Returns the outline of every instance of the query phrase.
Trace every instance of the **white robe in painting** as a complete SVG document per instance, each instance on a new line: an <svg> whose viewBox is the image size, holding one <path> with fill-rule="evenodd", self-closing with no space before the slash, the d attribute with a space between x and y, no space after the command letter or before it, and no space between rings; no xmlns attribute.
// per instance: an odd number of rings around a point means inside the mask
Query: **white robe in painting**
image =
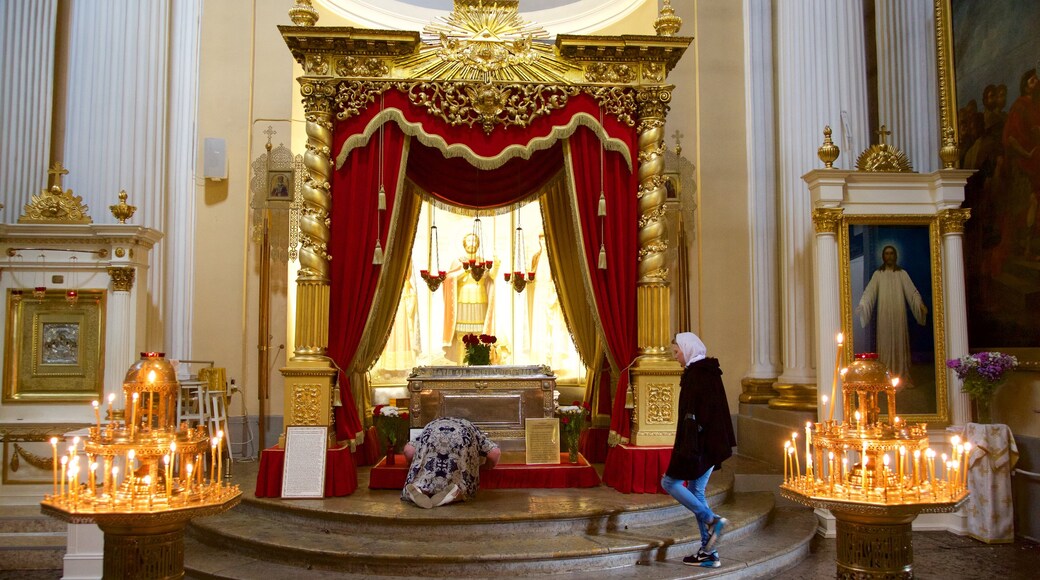
<svg viewBox="0 0 1040 580"><path fill-rule="evenodd" d="M909 336L907 318L907 305L919 325L925 325L928 311L919 293L906 271L902 269L897 270L883 269L874 272L862 296L857 309L862 327L866 327L876 309L876 348L879 360L887 366L890 373L901 378L904 385L910 385L910 359Z"/></svg>

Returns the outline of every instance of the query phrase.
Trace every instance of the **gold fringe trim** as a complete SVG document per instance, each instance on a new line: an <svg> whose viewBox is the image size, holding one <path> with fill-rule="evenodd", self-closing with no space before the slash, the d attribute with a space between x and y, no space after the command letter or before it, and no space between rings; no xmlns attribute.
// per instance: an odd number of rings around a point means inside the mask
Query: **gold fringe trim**
<svg viewBox="0 0 1040 580"><path fill-rule="evenodd" d="M604 352L611 368L611 389L620 375L620 368L612 354L605 336L602 321L595 306L596 302L591 279L591 270L584 250L585 244L576 201L576 184L573 171L573 159L570 147L569 140L564 140L564 168L566 172L568 191L567 200L571 207L572 227L578 240L578 253L581 263L587 304L593 305L590 309L595 322L599 339L604 346Z"/></svg>
<svg viewBox="0 0 1040 580"><path fill-rule="evenodd" d="M411 190L425 202L441 210L449 213L471 217L497 216L507 214L523 207L544 195L553 186L553 182L560 180L559 176L551 178L542 188L533 190L522 198L510 204L494 208L475 208L453 205L433 195L413 182L408 180Z"/></svg>
<svg viewBox="0 0 1040 580"><path fill-rule="evenodd" d="M622 140L609 137L605 130L596 118L586 113L575 114L567 124L562 126L554 126L550 134L543 137L534 138L525 145L512 145L507 147L500 153L492 157L478 155L469 146L462 144L449 144L442 137L424 132L421 123L410 123L399 109L392 108L382 111L373 118L361 133L354 134L346 140L336 158L336 169L341 168L350 152L354 149L366 145L382 124L389 121L395 122L406 135L416 138L423 145L437 149L447 158L461 157L478 169L485 170L497 169L513 158L529 159L533 153L550 148L558 141L567 139L580 126L585 126L595 133L605 149L618 152L623 156L630 171L633 170L631 152Z"/></svg>

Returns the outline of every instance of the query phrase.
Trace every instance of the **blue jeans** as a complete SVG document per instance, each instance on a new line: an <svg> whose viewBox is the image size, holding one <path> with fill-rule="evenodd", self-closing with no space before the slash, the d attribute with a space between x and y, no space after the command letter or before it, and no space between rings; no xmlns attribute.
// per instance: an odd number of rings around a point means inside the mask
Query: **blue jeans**
<svg viewBox="0 0 1040 580"><path fill-rule="evenodd" d="M681 504L695 514L701 536L701 546L707 545L708 525L715 520L716 516L706 502L705 495L705 489L710 476L713 471L713 467L709 467L705 473L695 480L690 480L688 487L684 485L685 481L664 475L661 481L662 488Z"/></svg>

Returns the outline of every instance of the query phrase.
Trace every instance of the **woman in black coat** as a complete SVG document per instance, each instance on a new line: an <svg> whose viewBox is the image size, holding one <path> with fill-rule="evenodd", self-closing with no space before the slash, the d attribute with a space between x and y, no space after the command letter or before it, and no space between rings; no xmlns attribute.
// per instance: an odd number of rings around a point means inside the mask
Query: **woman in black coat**
<svg viewBox="0 0 1040 580"><path fill-rule="evenodd" d="M683 564L706 567L720 567L720 561L715 547L728 521L714 513L705 500L705 489L712 470L721 468L721 463L732 455L732 448L736 443L725 390L721 378L722 373L718 360L706 357L706 347L694 333L684 332L676 335L672 345L673 355L685 368L680 381L679 418L673 450L668 468L661 481L661 487L696 516L701 536L701 547L696 554L684 558Z"/></svg>

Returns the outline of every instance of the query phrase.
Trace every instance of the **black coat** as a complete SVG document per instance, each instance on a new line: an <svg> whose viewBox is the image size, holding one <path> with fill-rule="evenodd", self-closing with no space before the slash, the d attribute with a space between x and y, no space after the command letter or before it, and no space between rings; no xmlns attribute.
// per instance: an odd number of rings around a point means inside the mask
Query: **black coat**
<svg viewBox="0 0 1040 580"><path fill-rule="evenodd" d="M666 474L674 479L693 480L704 474L709 467L721 468L721 463L732 455L732 449L736 444L726 393L721 379L722 371L716 358L706 358L686 366L680 381L679 408L679 418L673 450Z"/></svg>

